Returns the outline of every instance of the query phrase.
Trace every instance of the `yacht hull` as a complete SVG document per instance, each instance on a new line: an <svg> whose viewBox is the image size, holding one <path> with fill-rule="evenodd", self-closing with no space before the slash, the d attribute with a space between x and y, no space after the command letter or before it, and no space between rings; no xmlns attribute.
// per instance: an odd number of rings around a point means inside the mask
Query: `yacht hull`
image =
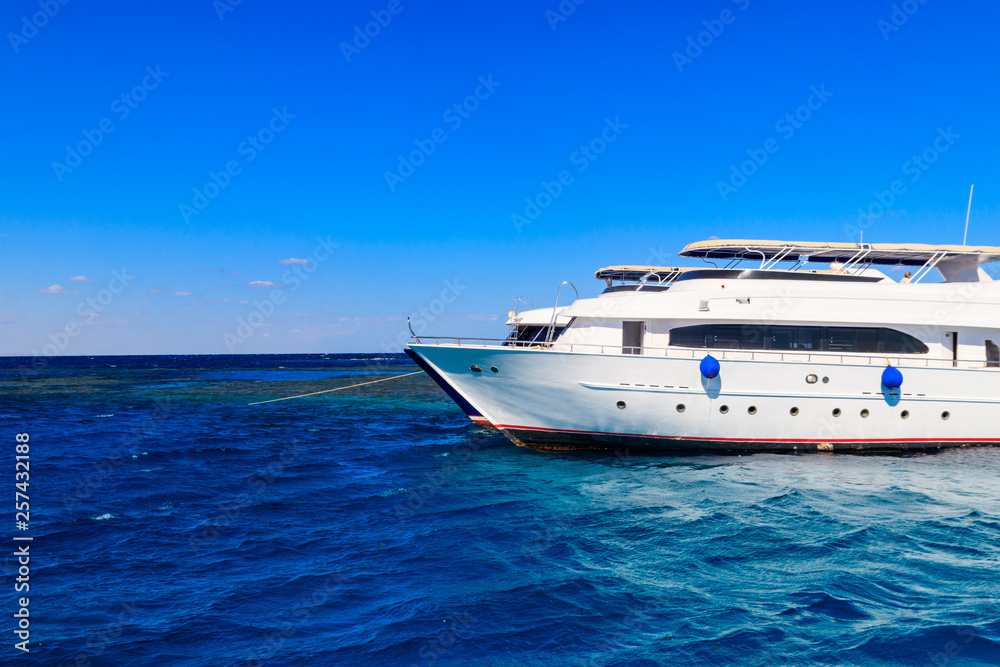
<svg viewBox="0 0 1000 667"><path fill-rule="evenodd" d="M685 452L841 452L897 452L1000 443L1000 424L995 417L1000 406L1000 370L962 368L901 365L905 384L898 390L889 390L880 383L885 357L843 356L836 363L803 355L763 360L748 352L718 353L722 369L712 380L702 377L698 366L704 350L687 358L645 355L592 354L499 347L412 344L412 351L457 395L516 444L540 449L657 450Z"/></svg>
<svg viewBox="0 0 1000 667"><path fill-rule="evenodd" d="M407 347L404 351L412 360L438 384L441 388L463 411L474 423L485 428L493 428L492 424L458 392L442 376L419 355Z"/></svg>

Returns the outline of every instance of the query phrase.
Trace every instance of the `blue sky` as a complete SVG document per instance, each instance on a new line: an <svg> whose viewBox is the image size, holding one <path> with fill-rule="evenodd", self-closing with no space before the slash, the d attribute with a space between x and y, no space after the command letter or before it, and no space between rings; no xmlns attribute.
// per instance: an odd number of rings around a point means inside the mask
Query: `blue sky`
<svg viewBox="0 0 1000 667"><path fill-rule="evenodd" d="M584 295L597 294L596 267L624 263L675 264L682 245L711 236L856 241L860 219L866 241L961 242L969 185L976 184L968 242L999 245L996 90L1000 61L994 34L1000 6L976 2L779 3L773 0L723 0L693 4L556 0L468 3L407 0L278 3L261 0L152 3L11 0L0 12L0 82L7 104L0 177L0 269L3 273L0 354L66 354L335 352L396 350L410 314L431 334L502 337L505 314L517 294L549 306L560 280L572 280Z"/></svg>

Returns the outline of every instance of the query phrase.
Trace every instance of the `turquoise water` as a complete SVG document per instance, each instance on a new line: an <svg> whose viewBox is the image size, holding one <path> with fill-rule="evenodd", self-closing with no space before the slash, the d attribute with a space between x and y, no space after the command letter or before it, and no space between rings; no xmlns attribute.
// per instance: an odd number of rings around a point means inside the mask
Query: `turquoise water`
<svg viewBox="0 0 1000 667"><path fill-rule="evenodd" d="M984 448L905 456L803 455L655 456L542 453L516 447L494 432L476 428L424 374L306 399L249 407L250 402L344 386L416 370L406 358L381 355L65 358L31 371L21 359L4 359L0 418L13 472L14 433L31 434L31 528L10 534L31 535L31 656L21 658L9 633L3 663L122 665L813 665L1000 665L1000 449ZM4 578L13 585L15 557L4 560ZM16 594L4 603L13 615Z"/></svg>

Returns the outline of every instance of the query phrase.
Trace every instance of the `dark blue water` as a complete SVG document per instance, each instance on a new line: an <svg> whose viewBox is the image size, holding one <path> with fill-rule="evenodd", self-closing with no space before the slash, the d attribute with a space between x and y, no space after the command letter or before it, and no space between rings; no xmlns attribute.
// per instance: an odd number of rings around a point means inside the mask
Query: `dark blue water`
<svg viewBox="0 0 1000 667"><path fill-rule="evenodd" d="M0 408L8 496L14 498L14 434L30 432L30 530L15 530L13 502L7 507L8 535L31 535L31 656L16 651L13 540L4 563L4 664L87 665L631 665L1000 665L1000 448L967 449L912 456L782 455L673 457L540 453L516 447L497 434L476 428L423 374L317 397L249 407L249 402L342 386L415 370L403 357L287 356L71 358L52 360L34 370L22 359L0 361L3 392Z"/></svg>

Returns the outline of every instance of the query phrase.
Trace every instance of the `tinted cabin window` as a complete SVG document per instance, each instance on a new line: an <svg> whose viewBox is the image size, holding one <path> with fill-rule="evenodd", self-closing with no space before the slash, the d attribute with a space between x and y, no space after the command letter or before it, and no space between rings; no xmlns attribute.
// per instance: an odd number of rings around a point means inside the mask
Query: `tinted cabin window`
<svg viewBox="0 0 1000 667"><path fill-rule="evenodd" d="M685 347L706 347L722 349L766 349L780 351L784 350L903 354L925 354L929 350L921 341L907 334L892 329L868 327L811 327L748 325L728 325L700 325L676 328L670 331L670 345Z"/></svg>
<svg viewBox="0 0 1000 667"><path fill-rule="evenodd" d="M514 335L513 339L521 343L544 342L548 335L549 328L547 325L543 326L536 326L531 326L518 327ZM555 327L552 334L552 341L554 341L564 332L567 327Z"/></svg>
<svg viewBox="0 0 1000 667"><path fill-rule="evenodd" d="M879 330L880 339L879 343L881 351L889 353L914 354L928 352L927 347L921 342L913 337L898 331L881 327Z"/></svg>
<svg viewBox="0 0 1000 667"><path fill-rule="evenodd" d="M822 327L806 327L772 326L770 330L770 349L777 350L822 350Z"/></svg>
<svg viewBox="0 0 1000 667"><path fill-rule="evenodd" d="M854 349L856 345L856 340L854 336L854 330L845 328L829 328L826 337L826 349L832 351L850 351Z"/></svg>
<svg viewBox="0 0 1000 667"><path fill-rule="evenodd" d="M528 326L518 329L517 336L517 340L522 341L533 341L540 337L544 337L541 333L548 328L547 327L533 326Z"/></svg>
<svg viewBox="0 0 1000 667"><path fill-rule="evenodd" d="M713 342L711 347L727 349L741 349L741 327L737 325L713 325L712 330L712 334Z"/></svg>
<svg viewBox="0 0 1000 667"><path fill-rule="evenodd" d="M879 352L878 329L872 328L829 327L827 335L827 350L838 352Z"/></svg>
<svg viewBox="0 0 1000 667"><path fill-rule="evenodd" d="M789 350L798 349L797 344L797 328L793 327L777 327L771 327L771 333L770 337L771 349L778 350Z"/></svg>
<svg viewBox="0 0 1000 667"><path fill-rule="evenodd" d="M884 328L879 328L879 352L895 354L925 354L929 351L926 345L918 339L909 335L895 330Z"/></svg>
<svg viewBox="0 0 1000 667"><path fill-rule="evenodd" d="M766 340L768 336L768 327L759 325L745 325L741 327L741 343L740 347L743 349L766 349Z"/></svg>
<svg viewBox="0 0 1000 667"><path fill-rule="evenodd" d="M710 325L699 325L686 327L676 328L670 331L670 337L669 344L672 346L691 347L696 348L709 346L706 340L710 329Z"/></svg>

